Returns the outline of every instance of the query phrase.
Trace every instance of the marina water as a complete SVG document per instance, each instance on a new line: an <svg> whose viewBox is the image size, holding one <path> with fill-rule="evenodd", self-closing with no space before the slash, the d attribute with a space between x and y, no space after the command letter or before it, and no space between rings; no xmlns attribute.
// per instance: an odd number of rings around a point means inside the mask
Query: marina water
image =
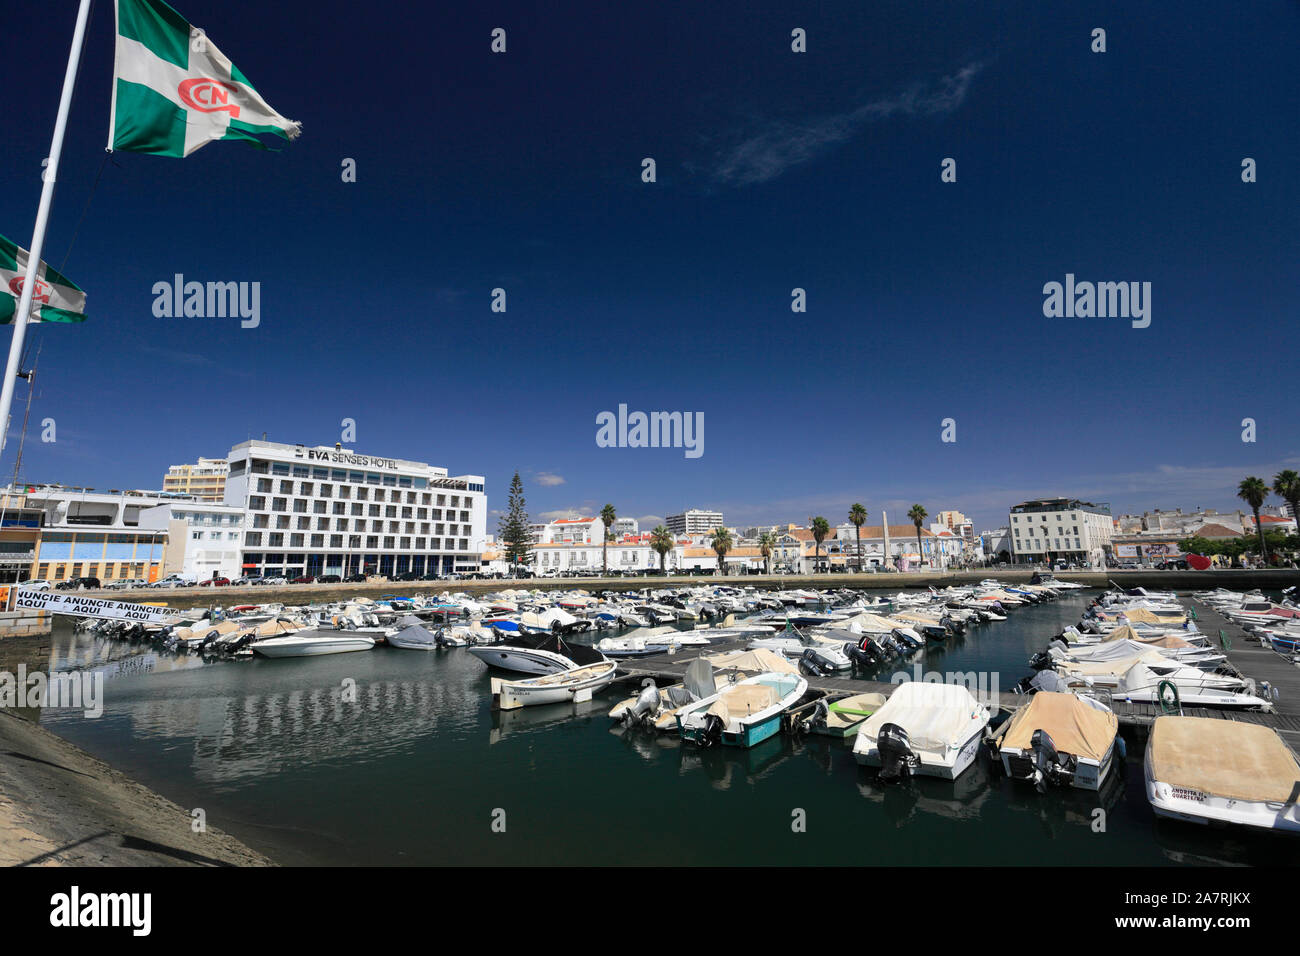
<svg viewBox="0 0 1300 956"><path fill-rule="evenodd" d="M750 750L698 749L671 736L622 729L606 717L611 704L632 691L621 684L589 703L491 712L485 666L461 649L418 652L391 649L293 660L204 661L79 633L61 618L47 660L27 663L61 670L92 668L105 671L103 717L88 720L77 711L43 711L40 723L260 850L285 864L666 865L1074 865L1287 863L1277 840L1156 820L1142 792L1143 733L1125 729L1129 760L1100 794L1059 790L1044 794L1000 776L985 754L954 783L928 777L889 787L854 762L850 745L822 737L776 737ZM1066 625L1076 623L1090 598L1085 593L1014 611L1007 621L971 628L964 637L868 676L886 680L897 671L996 673L1005 692L1030 671L1026 660Z"/></svg>

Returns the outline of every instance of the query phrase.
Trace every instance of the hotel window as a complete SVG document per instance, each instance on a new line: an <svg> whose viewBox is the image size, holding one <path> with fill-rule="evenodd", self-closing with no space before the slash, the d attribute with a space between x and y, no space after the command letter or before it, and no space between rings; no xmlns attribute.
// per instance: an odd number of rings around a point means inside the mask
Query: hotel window
<svg viewBox="0 0 1300 956"><path fill-rule="evenodd" d="M362 519L355 519L352 526L354 531L365 531L366 522Z"/></svg>
<svg viewBox="0 0 1300 956"><path fill-rule="evenodd" d="M366 473L365 481L367 485L380 485L383 483L381 475L373 473Z"/></svg>
<svg viewBox="0 0 1300 956"><path fill-rule="evenodd" d="M369 488L361 487L357 489L356 499L360 501L364 501L368 500Z"/></svg>
<svg viewBox="0 0 1300 956"><path fill-rule="evenodd" d="M248 546L261 546L262 542L262 534L259 532L248 532L246 535L245 544Z"/></svg>
<svg viewBox="0 0 1300 956"><path fill-rule="evenodd" d="M324 547L324 535L320 534L313 534L311 537L311 546L315 548Z"/></svg>
<svg viewBox="0 0 1300 956"><path fill-rule="evenodd" d="M347 475L346 471L339 469L331 469L329 477L332 481L339 482L347 481Z"/></svg>
<svg viewBox="0 0 1300 956"><path fill-rule="evenodd" d="M268 547L283 547L284 541L283 542L284 535L281 533L270 533L268 536Z"/></svg>
<svg viewBox="0 0 1300 956"><path fill-rule="evenodd" d="M303 547L304 535L299 533L290 534L290 547Z"/></svg>
<svg viewBox="0 0 1300 956"><path fill-rule="evenodd" d="M430 525L426 522L420 524L420 533L426 535L429 533Z"/></svg>
<svg viewBox="0 0 1300 956"><path fill-rule="evenodd" d="M312 503L312 511L316 514L323 514L327 513L327 503L323 501L317 500Z"/></svg>
<svg viewBox="0 0 1300 956"><path fill-rule="evenodd" d="M272 481L268 478L259 478L257 481L257 491L263 493L270 493L272 490Z"/></svg>
<svg viewBox="0 0 1300 956"><path fill-rule="evenodd" d="M397 482L396 476L390 475L384 475L382 478L382 482L385 486L389 486L391 487L396 486Z"/></svg>
<svg viewBox="0 0 1300 956"><path fill-rule="evenodd" d="M278 512L285 512L287 509L287 499L285 498L278 497L273 499L272 504L271 511Z"/></svg>
<svg viewBox="0 0 1300 956"><path fill-rule="evenodd" d="M279 484L279 493L286 495L292 495L293 491L293 485L292 481L281 481Z"/></svg>
<svg viewBox="0 0 1300 956"><path fill-rule="evenodd" d="M418 508L416 512L416 517L421 520L427 519L428 515L428 509L424 508Z"/></svg>
<svg viewBox="0 0 1300 956"><path fill-rule="evenodd" d="M351 488L348 486L340 486L338 497L344 499L351 499Z"/></svg>
<svg viewBox="0 0 1300 956"><path fill-rule="evenodd" d="M408 537L401 537L399 545L400 549L407 550L411 549L411 539Z"/></svg>
<svg viewBox="0 0 1300 956"><path fill-rule="evenodd" d="M343 535L339 534L330 535L330 542L329 547L333 549L343 548Z"/></svg>
<svg viewBox="0 0 1300 956"><path fill-rule="evenodd" d="M294 465L292 469L292 473L294 477L308 477L310 474L310 469L305 466L299 465Z"/></svg>
<svg viewBox="0 0 1300 956"><path fill-rule="evenodd" d="M272 466L271 473L276 476L288 476L290 473L290 469L288 463L276 462Z"/></svg>
<svg viewBox="0 0 1300 956"><path fill-rule="evenodd" d="M430 542L429 547L435 550L440 549L441 545L439 538L433 538Z"/></svg>
<svg viewBox="0 0 1300 956"><path fill-rule="evenodd" d="M300 489L299 494L306 497L312 497L314 494L314 485L310 482L302 482L300 485Z"/></svg>
<svg viewBox="0 0 1300 956"><path fill-rule="evenodd" d="M392 518L397 516L397 510L396 506L390 505L385 507L384 512L384 517Z"/></svg>
<svg viewBox="0 0 1300 956"><path fill-rule="evenodd" d="M382 520L372 520L370 526L371 531L380 532L383 530L383 524Z"/></svg>
<svg viewBox="0 0 1300 956"><path fill-rule="evenodd" d="M307 501L303 499L295 499L293 506L294 513L307 513Z"/></svg>
<svg viewBox="0 0 1300 956"><path fill-rule="evenodd" d="M249 501L249 508L256 511L265 510L265 498L261 497L252 497Z"/></svg>
<svg viewBox="0 0 1300 956"><path fill-rule="evenodd" d="M201 540L204 534L200 531L196 531L191 533L192 540Z"/></svg>
<svg viewBox="0 0 1300 956"><path fill-rule="evenodd" d="M386 500L385 493L383 489L376 489L374 492L373 500L377 502L381 502Z"/></svg>
<svg viewBox="0 0 1300 956"><path fill-rule="evenodd" d="M400 529L400 523L395 521L389 521L388 524L388 531L392 533L397 533Z"/></svg>
<svg viewBox="0 0 1300 956"><path fill-rule="evenodd" d="M415 548L418 550L424 550L426 547L426 539L422 537L415 538Z"/></svg>
<svg viewBox="0 0 1300 956"><path fill-rule="evenodd" d="M446 503L446 496L442 494L438 494L436 504L439 506L444 506Z"/></svg>
<svg viewBox="0 0 1300 956"><path fill-rule="evenodd" d="M319 496L325 498L331 497L333 489L331 485L327 484L321 484L319 491Z"/></svg>
<svg viewBox="0 0 1300 956"><path fill-rule="evenodd" d="M459 545L459 549L463 551L468 549L468 543L467 539L461 538Z"/></svg>
<svg viewBox="0 0 1300 956"><path fill-rule="evenodd" d="M343 502L335 501L332 507L332 513L335 515L342 515L346 514L346 506Z"/></svg>
<svg viewBox="0 0 1300 956"><path fill-rule="evenodd" d="M346 531L348 526L347 518L339 518L335 520L335 531Z"/></svg>
<svg viewBox="0 0 1300 956"><path fill-rule="evenodd" d="M316 530L329 530L329 519L324 517L316 519Z"/></svg>
<svg viewBox="0 0 1300 956"><path fill-rule="evenodd" d="M378 536L371 535L366 537L366 547L373 549L378 548L379 539Z"/></svg>
<svg viewBox="0 0 1300 956"><path fill-rule="evenodd" d="M297 530L306 530L310 529L310 518L304 517L298 517L295 526Z"/></svg>
<svg viewBox="0 0 1300 956"><path fill-rule="evenodd" d="M286 515L277 515L276 518L275 527L282 530L290 528L290 518Z"/></svg>
<svg viewBox="0 0 1300 956"><path fill-rule="evenodd" d="M421 503L426 506L431 504L432 495L428 493L421 494Z"/></svg>
<svg viewBox="0 0 1300 956"><path fill-rule="evenodd" d="M362 539L360 535L350 535L348 541L348 548L353 549L360 548L362 545Z"/></svg>
<svg viewBox="0 0 1300 956"><path fill-rule="evenodd" d="M269 463L265 460L254 459L251 466L251 472L255 474L267 474L269 467Z"/></svg>

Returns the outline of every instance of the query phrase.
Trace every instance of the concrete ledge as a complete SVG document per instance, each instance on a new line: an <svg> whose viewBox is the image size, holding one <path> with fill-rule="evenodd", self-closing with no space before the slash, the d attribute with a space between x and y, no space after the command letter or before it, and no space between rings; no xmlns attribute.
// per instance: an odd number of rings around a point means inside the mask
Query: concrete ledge
<svg viewBox="0 0 1300 956"><path fill-rule="evenodd" d="M0 638L40 636L51 633L54 616L48 611L0 611Z"/></svg>

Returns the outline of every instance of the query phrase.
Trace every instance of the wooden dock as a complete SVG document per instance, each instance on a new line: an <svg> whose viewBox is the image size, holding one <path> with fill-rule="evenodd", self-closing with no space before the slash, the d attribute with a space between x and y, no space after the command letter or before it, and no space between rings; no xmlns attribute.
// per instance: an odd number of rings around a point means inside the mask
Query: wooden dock
<svg viewBox="0 0 1300 956"><path fill-rule="evenodd" d="M1300 749L1300 668L1281 655L1247 635L1243 629L1200 601L1183 598L1195 610L1201 632L1213 639L1222 631L1228 638L1229 647L1225 651L1229 664L1244 676L1278 689L1280 696L1272 713L1187 707L1183 709L1183 715L1241 721L1267 726L1277 731L1294 748ZM637 681L650 676L660 684L682 682L688 665L698 657L745 649L746 640L681 651L630 659L620 662L618 681ZM868 693L891 694L898 684L845 677L807 677L809 688L838 696ZM1158 704L1113 701L1110 705L1123 727L1148 728L1163 712ZM1024 696L1013 693L1000 693L1000 710L1010 713L1027 700ZM1044 644L1051 638L1045 633Z"/></svg>

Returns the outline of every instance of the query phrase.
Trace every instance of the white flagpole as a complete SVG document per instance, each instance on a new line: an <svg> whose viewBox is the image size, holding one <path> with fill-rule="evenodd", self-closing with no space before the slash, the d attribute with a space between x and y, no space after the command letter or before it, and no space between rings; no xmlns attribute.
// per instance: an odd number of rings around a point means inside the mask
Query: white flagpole
<svg viewBox="0 0 1300 956"><path fill-rule="evenodd" d="M43 187L28 256L28 261L18 309L14 318L12 340L3 382L0 386L0 452L2 454L7 437L13 393L21 359L24 340L55 186L62 147L87 24L91 0L80 0L80 4L49 156L43 175Z"/></svg>

